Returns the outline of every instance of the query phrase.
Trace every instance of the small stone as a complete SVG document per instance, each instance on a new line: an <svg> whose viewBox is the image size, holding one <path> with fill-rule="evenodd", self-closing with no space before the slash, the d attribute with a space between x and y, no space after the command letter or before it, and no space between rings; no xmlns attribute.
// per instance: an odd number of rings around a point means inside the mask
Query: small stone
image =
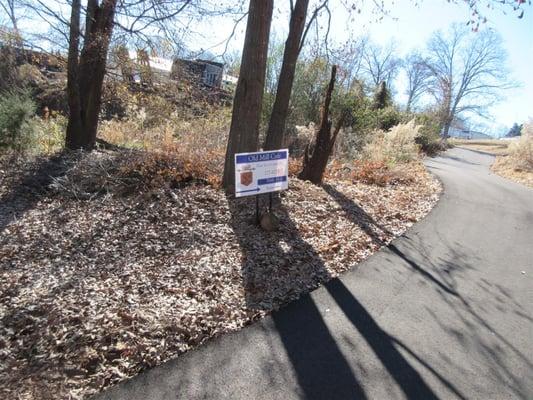
<svg viewBox="0 0 533 400"><path fill-rule="evenodd" d="M262 215L260 219L260 225L265 231L269 232L273 232L278 230L279 228L279 220L277 216L273 213L268 212Z"/></svg>

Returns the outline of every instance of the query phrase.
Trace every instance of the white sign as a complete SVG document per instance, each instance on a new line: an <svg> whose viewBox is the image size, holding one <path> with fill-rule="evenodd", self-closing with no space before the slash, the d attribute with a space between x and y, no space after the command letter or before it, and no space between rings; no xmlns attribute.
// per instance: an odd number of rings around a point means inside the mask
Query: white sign
<svg viewBox="0 0 533 400"><path fill-rule="evenodd" d="M282 150L235 154L235 193L236 197L240 197L284 190L288 189L288 148Z"/></svg>

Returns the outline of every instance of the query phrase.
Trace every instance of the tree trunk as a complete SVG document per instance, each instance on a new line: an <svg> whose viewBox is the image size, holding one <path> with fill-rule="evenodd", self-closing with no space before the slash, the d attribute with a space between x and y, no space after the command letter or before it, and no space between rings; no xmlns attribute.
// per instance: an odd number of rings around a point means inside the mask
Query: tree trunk
<svg viewBox="0 0 533 400"><path fill-rule="evenodd" d="M412 96L412 95L413 94L409 93L408 98L406 105L406 113L410 113L411 109L412 99L413 101Z"/></svg>
<svg viewBox="0 0 533 400"><path fill-rule="evenodd" d="M454 119L455 112L455 108L451 109L451 111L448 107L447 110L445 118L444 118L442 131L441 138L441 142L445 143L447 140L449 136L449 131Z"/></svg>
<svg viewBox="0 0 533 400"><path fill-rule="evenodd" d="M109 44L112 33L114 16L117 0L105 0L99 5L97 0L89 0L87 6L86 25L84 43L80 56L78 58L79 28L79 0L73 0L69 43L67 92L70 110L66 138L66 147L70 149L82 149L90 150L95 147L98 122L101 105L101 97Z"/></svg>
<svg viewBox="0 0 533 400"><path fill-rule="evenodd" d="M304 158L303 168L298 177L304 180L308 180L317 185L322 183L323 176L327 166L328 160L333 149L337 136L347 117L347 113L344 111L332 133L332 123L329 117L329 110L336 77L336 68L335 64L332 68L331 77L326 93L324 104L322 109L320 125L316 136L314 148L311 156L309 149L307 149Z"/></svg>
<svg viewBox="0 0 533 400"><path fill-rule="evenodd" d="M297 0L294 9L291 14L289 33L285 44L284 55L277 88L275 100L269 122L264 146L265 150L273 150L281 148L284 142L284 135L295 72L302 36L305 24L309 0Z"/></svg>
<svg viewBox="0 0 533 400"><path fill-rule="evenodd" d="M67 94L69 109L69 116L65 144L67 148L77 148L81 147L82 126L82 119L79 88L78 83L78 67L79 49L80 27L80 11L81 5L80 0L72 0L69 34L69 46L67 64Z"/></svg>
<svg viewBox="0 0 533 400"><path fill-rule="evenodd" d="M449 131L451 124L451 122L450 121L446 121L443 127L441 140L442 142L446 142L449 136Z"/></svg>
<svg viewBox="0 0 533 400"><path fill-rule="evenodd" d="M231 125L226 153L223 177L223 185L229 193L234 189L234 157L235 153L256 151L258 147L260 118L262 105L262 99L265 80L267 55L271 20L273 9L273 0L250 0L246 33L239 76L234 99Z"/></svg>

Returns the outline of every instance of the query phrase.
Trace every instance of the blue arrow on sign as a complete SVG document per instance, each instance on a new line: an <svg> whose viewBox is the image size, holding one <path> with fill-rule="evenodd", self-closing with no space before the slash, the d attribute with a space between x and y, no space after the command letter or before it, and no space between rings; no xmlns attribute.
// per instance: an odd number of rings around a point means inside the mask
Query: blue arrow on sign
<svg viewBox="0 0 533 400"><path fill-rule="evenodd" d="M260 191L260 188L256 188L256 189L245 190L236 192L237 193L243 193L257 191L257 192Z"/></svg>

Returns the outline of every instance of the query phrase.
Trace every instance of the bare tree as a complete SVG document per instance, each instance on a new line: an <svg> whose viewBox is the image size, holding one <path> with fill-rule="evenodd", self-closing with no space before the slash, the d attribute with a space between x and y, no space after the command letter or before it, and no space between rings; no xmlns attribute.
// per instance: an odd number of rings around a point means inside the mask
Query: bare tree
<svg viewBox="0 0 533 400"><path fill-rule="evenodd" d="M409 112L414 108L421 97L428 91L430 74L425 61L421 55L417 52L413 52L407 56L403 64L407 79L407 85L406 92L407 98L406 107L406 111Z"/></svg>
<svg viewBox="0 0 533 400"><path fill-rule="evenodd" d="M389 88L391 87L394 79L399 71L401 64L400 60L395 55L394 43L390 43L384 47L370 43L365 48L363 55L363 59L362 70L371 83L376 87L382 82L385 82Z"/></svg>
<svg viewBox="0 0 533 400"><path fill-rule="evenodd" d="M19 14L21 7L22 6L18 0L0 0L0 11L4 11L11 26L12 30L9 34L13 41L13 43L19 47L23 47L23 43L22 36L18 24L21 17Z"/></svg>
<svg viewBox="0 0 533 400"><path fill-rule="evenodd" d="M18 12L19 5L17 0L0 0L0 9L5 12L12 26L14 33L18 35L19 34L18 21L19 19L17 10Z"/></svg>
<svg viewBox="0 0 533 400"><path fill-rule="evenodd" d="M270 29L273 9L273 0L250 0L246 33L239 76L234 99L231 125L226 153L223 177L223 185L228 192L233 190L235 177L234 164L234 154L241 152L249 152L256 151L258 147L259 131L267 58Z"/></svg>
<svg viewBox="0 0 533 400"><path fill-rule="evenodd" d="M478 33L473 33L461 26L455 25L446 33L440 32L435 33L428 43L428 57L425 63L430 72L430 90L437 102L442 114L442 136L445 140L448 136L450 126L455 119L465 113L472 113L482 116L487 108L499 99L501 91L512 86L507 77L507 72L505 67L506 55L501 45L501 39L496 33L490 30L484 30Z"/></svg>
<svg viewBox="0 0 533 400"><path fill-rule="evenodd" d="M348 116L347 110L343 111L339 119L333 129L333 123L330 118L330 108L335 82L337 69L336 65L333 65L330 80L326 92L324 102L322 109L320 124L316 134L315 143L311 152L309 145L306 149L304 156L303 168L298 177L304 180L308 180L317 185L321 184L322 182L329 158L333 150L336 139Z"/></svg>
<svg viewBox="0 0 533 400"><path fill-rule="evenodd" d="M364 53L369 40L368 36L362 36L358 38L350 38L344 45L337 49L333 49L331 59L334 64L338 66L338 84L348 89L361 84Z"/></svg>
<svg viewBox="0 0 533 400"><path fill-rule="evenodd" d="M89 0L87 4L83 45L80 54L79 45L81 33L80 26L81 5L79 0L72 0L69 38L69 49L67 65L67 94L69 106L69 117L66 136L66 147L72 149L82 148L89 150L95 146L98 121L101 105L101 98L102 86L105 73L108 50L113 28L114 13L116 8L117 0L104 0L99 4L98 0Z"/></svg>
<svg viewBox="0 0 533 400"><path fill-rule="evenodd" d="M113 32L117 27L127 33L149 41L150 35L175 18L189 6L197 6L195 15L200 15L207 10L201 7L199 0L186 0L176 1L166 0L128 1L108 0L88 0L84 7L79 0L73 0L70 4L71 14L69 19L62 14L61 3L55 0L48 1L40 0L24 0L26 8L46 23L59 35L65 37L65 41L68 45L67 80L67 95L69 106L69 118L65 146L74 149L81 148L89 150L95 146L101 102L102 86L105 74L109 47ZM83 28L81 22L83 17L85 22Z"/></svg>

